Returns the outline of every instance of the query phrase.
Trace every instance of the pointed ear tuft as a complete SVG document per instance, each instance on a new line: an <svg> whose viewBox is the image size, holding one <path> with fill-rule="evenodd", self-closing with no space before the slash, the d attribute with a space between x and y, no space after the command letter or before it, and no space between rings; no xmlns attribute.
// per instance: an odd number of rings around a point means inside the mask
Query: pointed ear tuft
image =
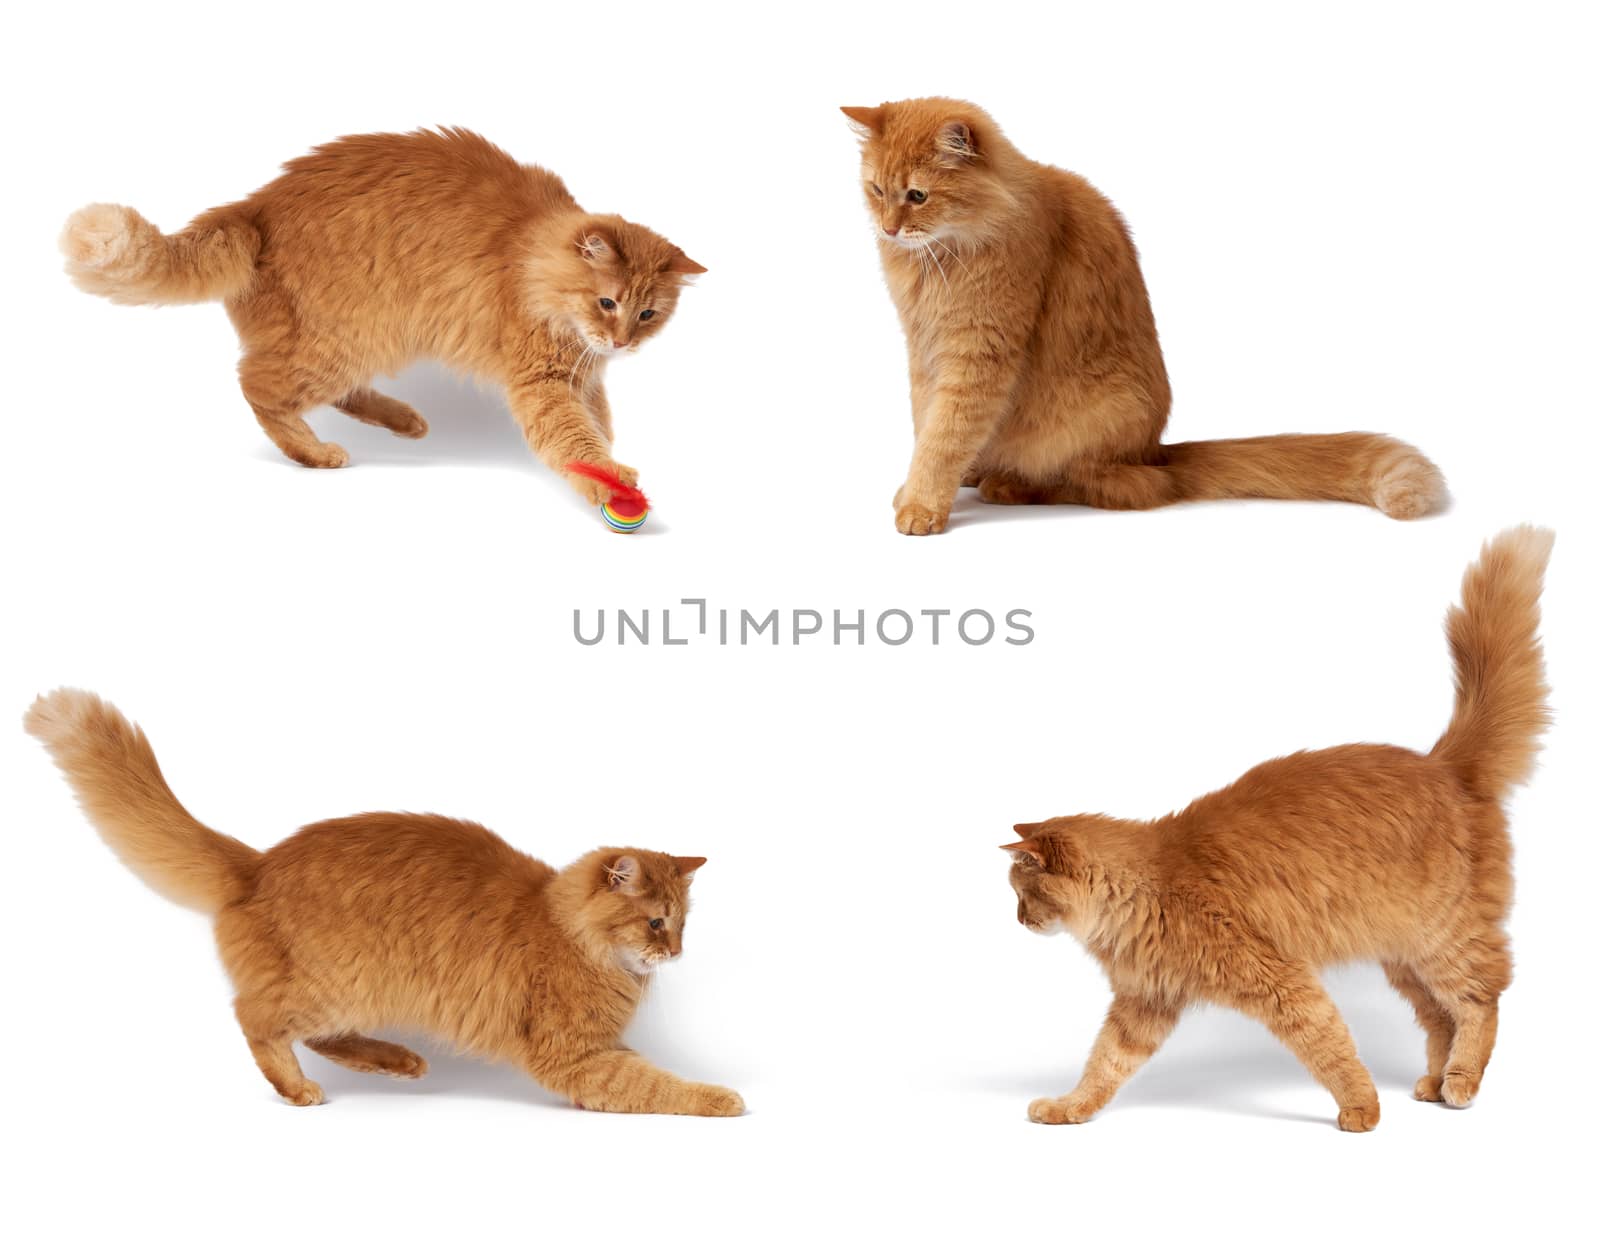
<svg viewBox="0 0 1600 1245"><path fill-rule="evenodd" d="M687 881L692 880L697 870L707 862L705 857L673 857L672 859L679 875Z"/></svg>
<svg viewBox="0 0 1600 1245"><path fill-rule="evenodd" d="M940 129L935 142L937 152L952 163L963 163L977 160L980 154L970 124L957 119L945 121Z"/></svg>
<svg viewBox="0 0 1600 1245"><path fill-rule="evenodd" d="M1023 838L1027 838L1034 834L1040 827L1044 823L1016 823L1013 828L1015 833Z"/></svg>
<svg viewBox="0 0 1600 1245"><path fill-rule="evenodd" d="M860 137L866 138L881 134L883 125L885 111L884 107L854 107L844 106L839 110L852 122L852 127Z"/></svg>
<svg viewBox="0 0 1600 1245"><path fill-rule="evenodd" d="M1010 852L1024 854L1031 858L1042 867L1046 864L1043 847L1039 840L1028 838L1019 842L1000 845L1002 849Z"/></svg>
<svg viewBox="0 0 1600 1245"><path fill-rule="evenodd" d="M684 275L695 275L707 272L706 268L686 255L683 251L675 249L674 253L665 270L668 273Z"/></svg>
<svg viewBox="0 0 1600 1245"><path fill-rule="evenodd" d="M598 264L608 264L614 262L618 256L619 250L614 236L605 227L590 224L581 229L576 240L576 247L582 258L591 263Z"/></svg>
<svg viewBox="0 0 1600 1245"><path fill-rule="evenodd" d="M605 866L607 885L609 890L626 894L633 894L637 888L640 872L637 860L632 855L621 855Z"/></svg>

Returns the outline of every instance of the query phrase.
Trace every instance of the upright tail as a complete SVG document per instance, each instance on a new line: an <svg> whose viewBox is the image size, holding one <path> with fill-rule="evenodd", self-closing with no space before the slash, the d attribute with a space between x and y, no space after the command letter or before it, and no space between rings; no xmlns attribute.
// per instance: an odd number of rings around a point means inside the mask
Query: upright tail
<svg viewBox="0 0 1600 1245"><path fill-rule="evenodd" d="M151 888L179 904L210 913L250 894L261 854L237 840L217 833L195 820L178 802L165 782L146 736L111 705L84 690L60 689L37 699L24 717L25 729L44 743L73 788L86 815L118 857Z"/></svg>
<svg viewBox="0 0 1600 1245"><path fill-rule="evenodd" d="M71 215L59 240L70 278L83 290L123 304L179 304L221 300L244 291L253 279L262 239L255 225L240 207L224 207L207 212L177 234L165 235L131 207L94 203Z"/></svg>
<svg viewBox="0 0 1600 1245"><path fill-rule="evenodd" d="M1549 529L1521 526L1507 530L1486 543L1479 560L1468 568L1463 579L1461 604L1448 611L1446 629L1455 669L1456 701L1452 720L1431 753L1454 771L1468 790L1484 799L1498 801L1530 775L1540 736L1550 722L1542 652L1537 632L1540 619L1539 600L1545 570L1555 537Z"/></svg>
<svg viewBox="0 0 1600 1245"><path fill-rule="evenodd" d="M1174 500L1257 498L1289 500L1337 500L1373 506L1393 518L1413 519L1441 510L1448 496L1443 477L1436 466L1416 449L1398 440L1370 432L1320 435L1290 435L1178 443L1162 447L1166 461L1160 469L1170 477Z"/></svg>

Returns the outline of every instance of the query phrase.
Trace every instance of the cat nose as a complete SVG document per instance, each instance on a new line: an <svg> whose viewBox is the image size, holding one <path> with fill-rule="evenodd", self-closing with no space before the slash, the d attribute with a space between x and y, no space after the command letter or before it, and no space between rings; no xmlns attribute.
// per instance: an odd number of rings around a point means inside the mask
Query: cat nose
<svg viewBox="0 0 1600 1245"><path fill-rule="evenodd" d="M618 349L622 348L627 344L626 340L613 338L612 343L613 347Z"/></svg>
<svg viewBox="0 0 1600 1245"><path fill-rule="evenodd" d="M885 227L884 232L889 236L897 236L900 230L899 224L891 227Z"/></svg>

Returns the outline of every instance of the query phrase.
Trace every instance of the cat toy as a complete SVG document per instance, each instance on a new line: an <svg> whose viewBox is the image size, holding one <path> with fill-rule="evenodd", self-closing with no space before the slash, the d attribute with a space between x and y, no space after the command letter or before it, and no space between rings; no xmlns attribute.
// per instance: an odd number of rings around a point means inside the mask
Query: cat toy
<svg viewBox="0 0 1600 1245"><path fill-rule="evenodd" d="M627 484L615 474L595 465L581 462L568 463L567 470L597 482L611 490L611 498L601 504L601 514L607 525L617 532L630 533L641 527L649 513L649 503L645 493Z"/></svg>

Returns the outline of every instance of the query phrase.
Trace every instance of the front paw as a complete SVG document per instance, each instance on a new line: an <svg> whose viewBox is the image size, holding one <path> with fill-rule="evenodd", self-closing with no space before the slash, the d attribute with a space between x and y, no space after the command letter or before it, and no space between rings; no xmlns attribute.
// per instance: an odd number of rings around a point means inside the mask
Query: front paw
<svg viewBox="0 0 1600 1245"><path fill-rule="evenodd" d="M693 1114L711 1117L735 1117L743 1115L746 1109L743 1099L739 1094L732 1090L716 1086L703 1086L697 1096Z"/></svg>
<svg viewBox="0 0 1600 1245"><path fill-rule="evenodd" d="M615 491L606 484L583 475L567 472L567 478L577 492L592 505L599 505L610 501ZM606 461L591 464L613 476L631 489L637 485L639 474L636 469L615 462Z"/></svg>
<svg viewBox="0 0 1600 1245"><path fill-rule="evenodd" d="M907 502L896 506L896 528L902 534L919 536L943 533L948 519L948 509L936 510L916 502Z"/></svg>
<svg viewBox="0 0 1600 1245"><path fill-rule="evenodd" d="M1044 1124L1082 1124L1093 1118L1096 1108L1072 1094L1061 1098L1039 1098L1030 1103L1027 1114L1031 1121Z"/></svg>

